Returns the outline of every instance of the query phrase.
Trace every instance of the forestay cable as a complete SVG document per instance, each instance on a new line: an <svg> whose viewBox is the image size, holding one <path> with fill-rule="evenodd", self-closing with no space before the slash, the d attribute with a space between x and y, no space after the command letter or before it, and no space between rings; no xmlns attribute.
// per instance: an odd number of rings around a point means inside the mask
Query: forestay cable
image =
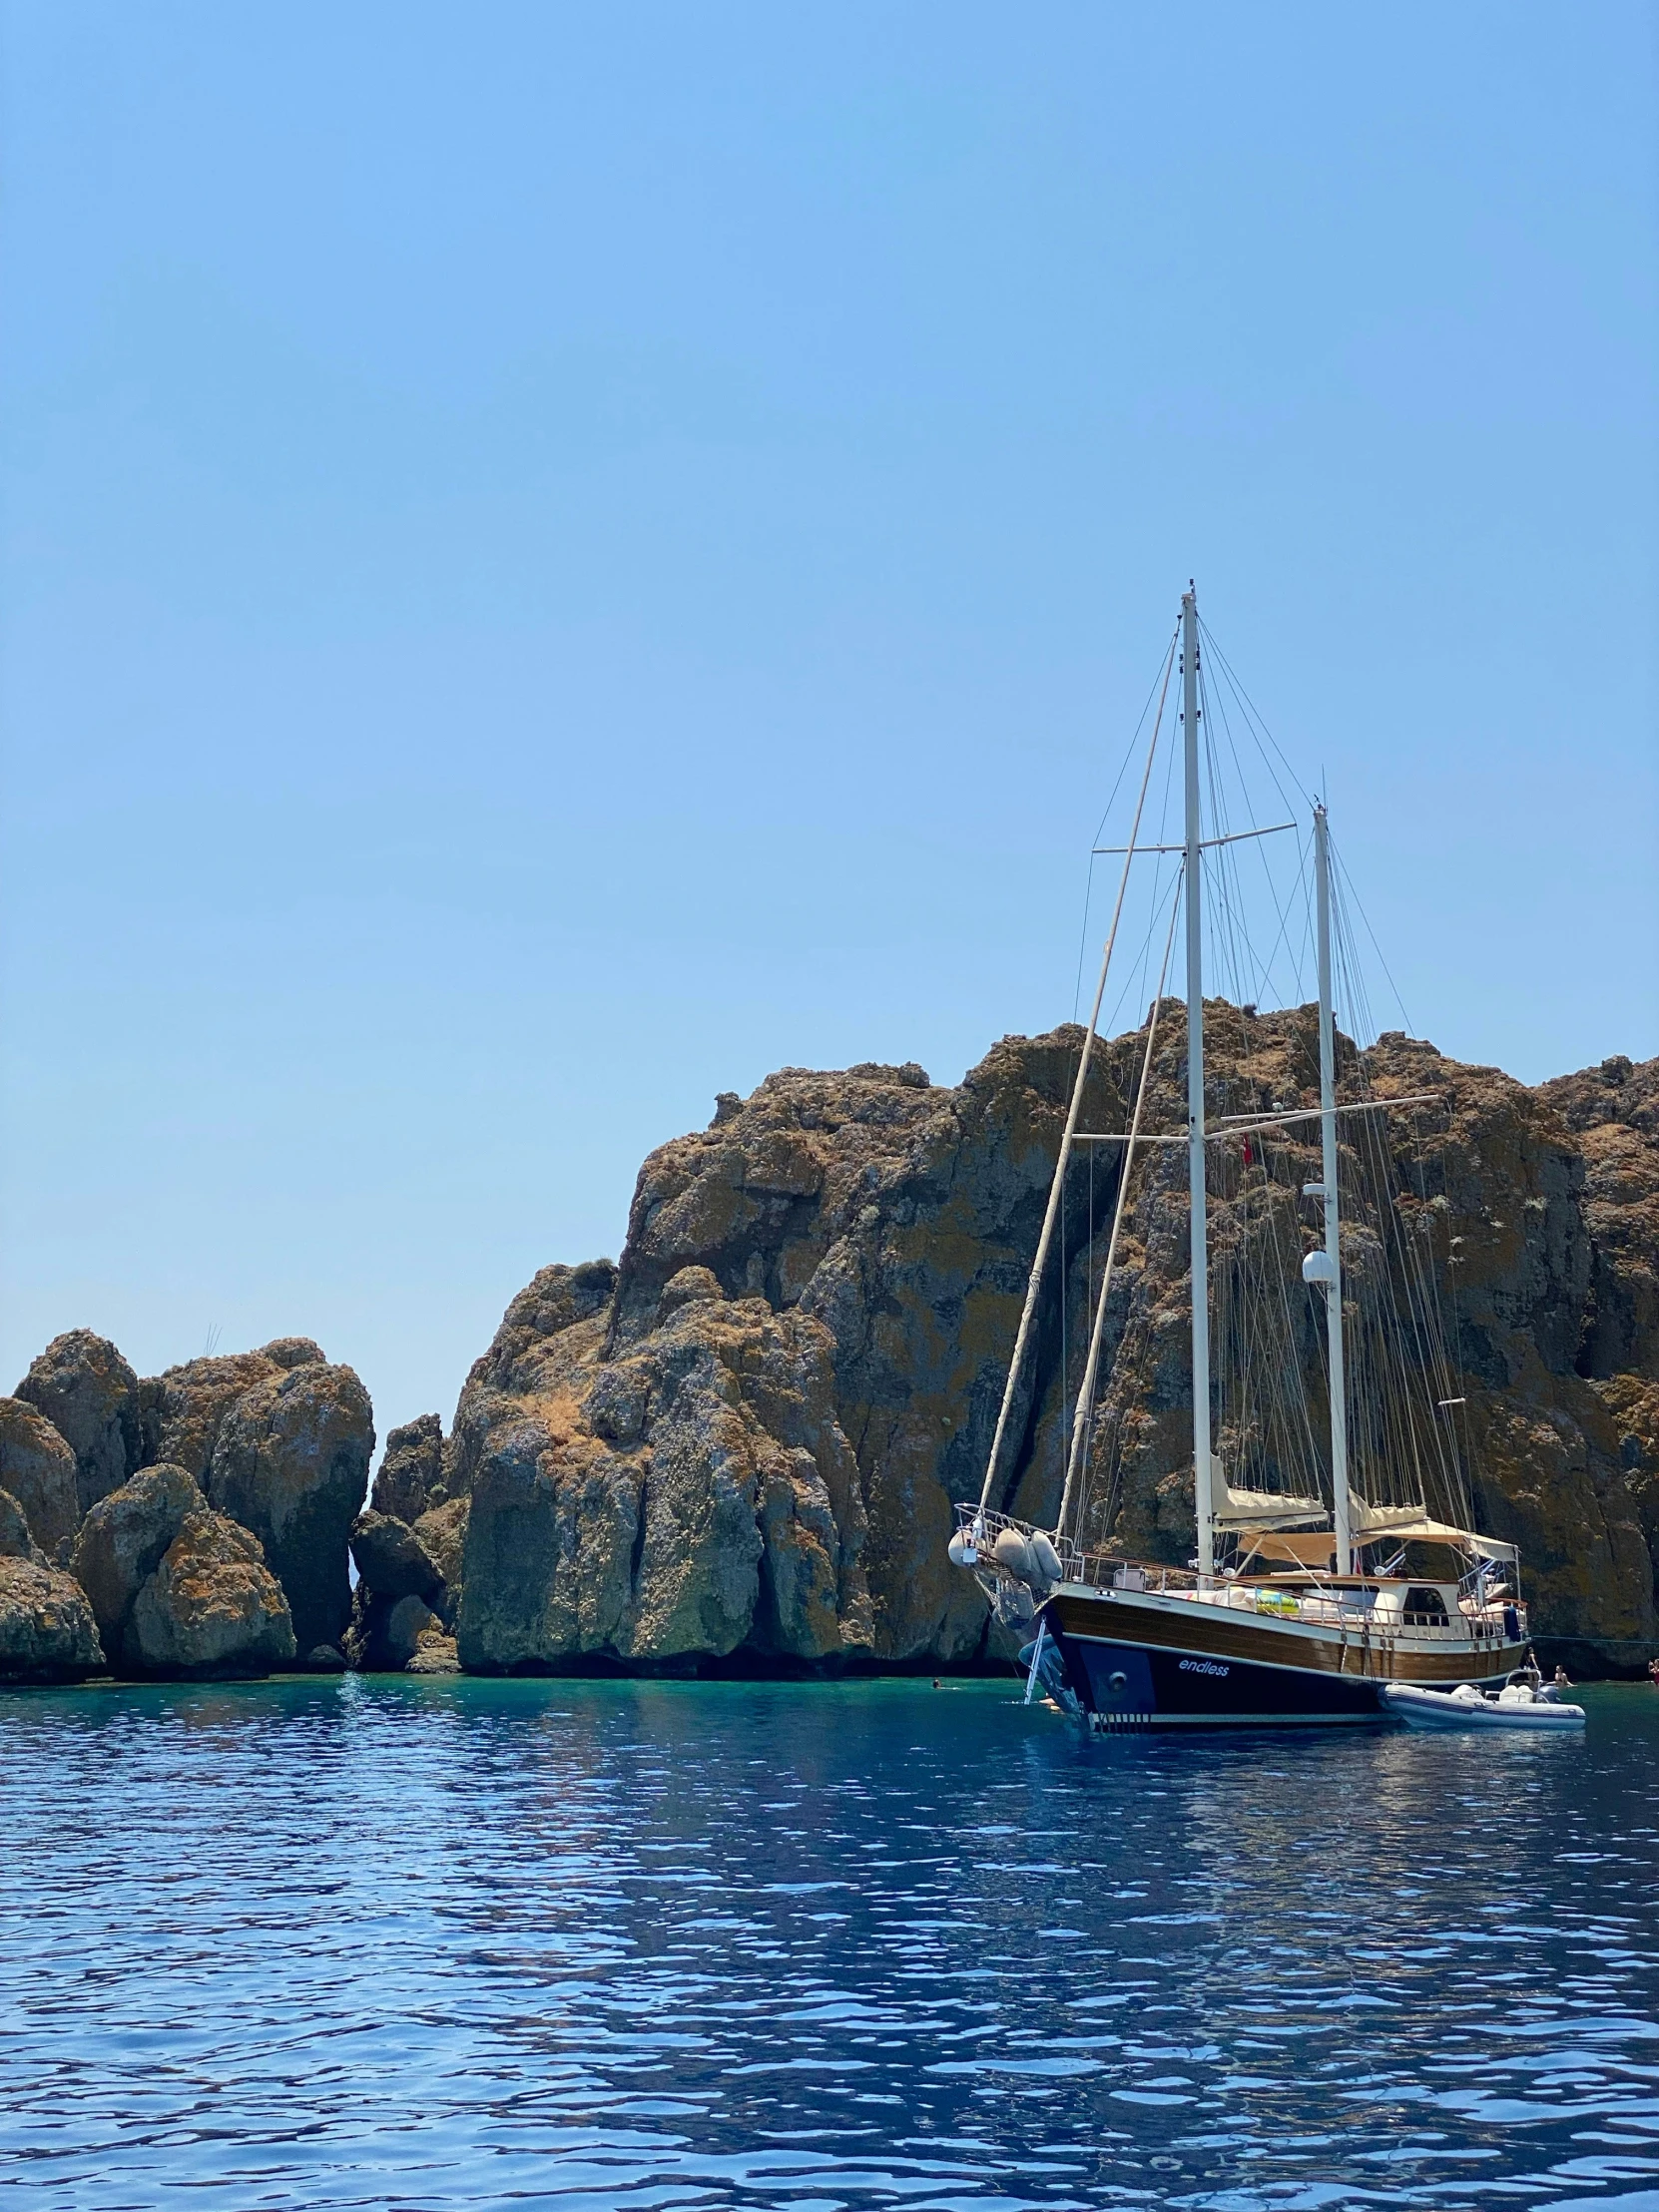
<svg viewBox="0 0 1659 2212"><path fill-rule="evenodd" d="M1048 1252L1051 1243L1084 1094L1092 1050L1117 933L1125 899L1176 653L1176 642L1173 637L1165 666L1154 730L1150 743L1092 1008L1037 1249L1032 1268L988 1457L979 1502L981 1512L988 1506L1002 1451L1010 1411L1016 1395Z"/></svg>

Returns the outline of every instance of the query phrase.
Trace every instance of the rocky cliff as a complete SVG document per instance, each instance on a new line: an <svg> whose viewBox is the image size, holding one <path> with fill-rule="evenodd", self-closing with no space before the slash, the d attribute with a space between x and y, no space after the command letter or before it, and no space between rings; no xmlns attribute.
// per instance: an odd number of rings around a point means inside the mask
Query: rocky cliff
<svg viewBox="0 0 1659 2212"><path fill-rule="evenodd" d="M662 1146L642 1168L621 1263L546 1268L516 1300L464 1388L444 1460L447 1495L470 1503L455 1613L461 1664L486 1671L615 1663L636 1668L970 1664L988 1650L984 1605L944 1556L952 1499L976 1495L1082 1035L1065 1028L1036 1039L1004 1039L955 1089L933 1086L917 1066L780 1071L745 1100L723 1095L709 1129ZM1621 1061L1535 1089L1389 1034L1360 1058L1344 1043L1345 1096L1424 1097L1410 1112L1348 1123L1347 1154L1381 1147L1398 1187L1398 1237L1409 1235L1463 1378L1460 1423L1477 1525L1521 1543L1540 1638L1583 1671L1633 1671L1659 1644L1659 1064ZM1192 1547L1186 1163L1172 1147L1153 1151L1132 1184L1109 1321L1087 1510L1089 1533L1134 1555L1184 1561ZM1049 1297L998 1502L1046 1522L1059 1500L1062 1408L1076 1381L1116 1183L1112 1160L1091 1150L1074 1165L1066 1197L1066 1325ZM1260 1017L1217 1002L1208 1010L1212 1116L1286 1110L1317 1102L1317 1036L1312 1008ZM1262 1158L1239 1146L1216 1169L1215 1244L1221 1277L1271 1213ZM1121 1130L1147 1036L1143 1029L1099 1052L1083 1126ZM1186 1063L1183 1009L1165 1004L1154 1062L1150 1126L1181 1127ZM1387 1253L1355 1224L1344 1246L1357 1285L1386 1284ZM1306 1125L1274 1136L1296 1176L1320 1173ZM1320 1398L1319 1330L1310 1299L1295 1352Z"/></svg>
<svg viewBox="0 0 1659 2212"><path fill-rule="evenodd" d="M621 1261L547 1266L515 1300L463 1388L449 1436L434 1413L394 1430L364 1510L374 1422L361 1382L300 1337L139 1378L111 1343L79 1329L53 1341L0 1409L0 1679L260 1674L275 1667L775 1672L973 1666L1008 1651L973 1583L946 1563L952 1500L977 1496L1082 1037L1070 1028L1000 1042L958 1087L934 1086L916 1065L780 1071L644 1163ZM1391 1195L1378 1225L1344 1223L1353 1358L1424 1369L1427 1429L1355 1428L1357 1465L1456 1448L1475 1525L1521 1544L1539 1647L1582 1673L1637 1671L1659 1647L1659 1063L1617 1059L1532 1089L1397 1034L1340 1053L1344 1099L1412 1102L1344 1119L1343 1176L1374 1167ZM1188 1203L1183 1150L1149 1147L1128 1189L1080 1517L1087 1538L1137 1557L1184 1562L1192 1547ZM1295 1268L1319 1227L1301 1187L1322 1173L1308 1121L1214 1148L1212 1306L1218 1357L1295 1385L1324 1433L1323 1317ZM1078 1380L1119 1174L1115 1149L1083 1147L1070 1173L1050 1280L995 1503L1051 1525L1060 1493L1065 1410ZM1210 1118L1292 1113L1318 1101L1314 1010L1263 1015L1217 1002L1206 1008ZM1148 1043L1144 1027L1098 1049L1082 1126L1121 1131ZM1177 1130L1185 1117L1185 1012L1157 1008L1148 1127ZM1290 1259L1282 1336L1266 1360L1237 1288L1270 1247ZM1443 1377L1399 1290L1416 1281L1452 1363ZM1217 1438L1229 1465L1263 1449L1266 1430L1241 1413Z"/></svg>

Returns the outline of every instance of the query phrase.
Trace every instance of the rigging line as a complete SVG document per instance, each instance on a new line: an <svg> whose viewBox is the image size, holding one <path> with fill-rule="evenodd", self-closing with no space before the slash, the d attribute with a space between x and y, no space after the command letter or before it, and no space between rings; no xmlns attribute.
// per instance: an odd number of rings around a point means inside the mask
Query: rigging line
<svg viewBox="0 0 1659 2212"><path fill-rule="evenodd" d="M1118 1017L1131 991L1135 988L1137 1005L1144 993L1151 946L1155 939L1157 926L1167 903L1180 889L1184 864L1177 861L1169 884L1156 894L1146 930L1134 956L1135 965L1120 991L1104 1027L1109 1030ZM1185 1137L1173 1141L1186 1142Z"/></svg>
<svg viewBox="0 0 1659 2212"><path fill-rule="evenodd" d="M1124 758L1102 814L1092 844L1098 841L1126 773L1135 755L1136 747L1154 698L1159 694L1161 684L1167 688L1170 664L1179 640L1180 626L1178 621L1172 633L1170 644L1160 664L1127 747Z"/></svg>
<svg viewBox="0 0 1659 2212"><path fill-rule="evenodd" d="M1079 952L1074 987L1072 1019L1076 1020L1081 994L1084 962L1087 948L1089 919L1092 903L1093 854L1091 850L1086 875L1085 896L1080 934Z"/></svg>
<svg viewBox="0 0 1659 2212"><path fill-rule="evenodd" d="M1442 1510L1451 1520L1467 1526L1468 1496L1454 1428L1433 1418L1417 1400L1423 1389L1436 1396L1453 1394L1456 1373L1448 1355L1434 1271L1417 1225L1433 1218L1419 1210L1408 1233L1395 1203L1383 1203L1383 1194L1397 1183L1391 1141L1381 1129L1368 1127L1357 1132L1358 1157L1370 1152L1377 1182L1383 1303L1392 1322L1382 1333L1398 1371L1398 1397L1405 1408L1406 1449L1400 1452L1418 1467L1419 1495L1428 1503L1420 1443L1425 1442L1442 1491ZM1348 904L1353 885L1346 884L1335 902L1338 965L1346 999L1369 1028L1371 1017ZM1422 1131L1414 1120L1412 1157L1420 1199L1425 1209ZM1360 1053L1358 1071L1362 1092L1372 1093L1368 1054ZM1407 1382L1408 1366L1417 1387ZM1407 1347L1415 1357L1407 1363Z"/></svg>
<svg viewBox="0 0 1659 2212"><path fill-rule="evenodd" d="M1473 1501L1475 1451L1468 1407L1466 1381L1460 1358L1461 1329L1457 1287L1457 1259L1452 1247L1449 1211L1446 1216L1445 1300L1450 1312L1450 1335L1448 1341L1441 1323L1442 1343L1447 1345L1445 1364L1451 1386L1442 1394L1458 1396L1461 1408L1451 1439L1454 1463L1461 1487L1460 1494ZM1419 1222L1425 1226L1423 1266L1433 1294L1437 1324L1440 1316L1439 1274L1434 1265L1432 1246L1434 1217L1428 1210L1424 1161L1427 1140L1418 1116L1411 1117L1417 1138L1415 1158L1417 1188L1421 1206Z"/></svg>
<svg viewBox="0 0 1659 2212"><path fill-rule="evenodd" d="M1270 979L1269 989L1274 997L1283 999L1284 995L1271 984L1272 965L1282 944L1290 957L1289 927L1292 902L1288 900L1282 907L1270 872L1269 889L1279 920L1279 929L1268 954L1266 972ZM1292 975L1296 986L1300 990L1300 975ZM1301 847L1299 841L1299 873L1301 869Z"/></svg>
<svg viewBox="0 0 1659 2212"><path fill-rule="evenodd" d="M1252 902L1244 887L1244 857L1227 849L1215 871L1216 903L1222 910L1217 933L1219 962L1230 981L1233 999L1241 1006L1270 999L1276 991L1273 972L1280 938L1288 935L1289 917L1277 887L1272 863L1264 846L1259 856L1269 903L1281 922L1271 950L1264 956L1248 923ZM1249 787L1223 688L1211 690L1200 659L1200 678L1207 729L1207 758L1210 766L1214 811L1224 818L1229 812L1224 761L1230 757L1234 779L1250 816ZM1272 780L1285 798L1275 775ZM1219 738L1214 727L1219 718Z"/></svg>
<svg viewBox="0 0 1659 2212"><path fill-rule="evenodd" d="M1216 976L1221 995L1240 1005L1245 1001L1244 971L1240 956L1243 898L1236 853L1225 843L1219 847L1209 879L1213 888L1212 913ZM1231 824L1222 748L1214 736L1215 706L1200 652L1198 670L1204 765L1210 796L1211 815L1218 832L1225 835ZM1226 1072L1218 1066L1217 1072L1224 1092L1231 1087ZM1223 733L1231 744L1223 711ZM1243 932L1248 953L1248 932Z"/></svg>
<svg viewBox="0 0 1659 2212"><path fill-rule="evenodd" d="M1088 1219L1088 1242L1085 1270L1085 1283L1086 1297L1083 1310L1086 1317L1093 1309L1094 1285L1093 1274L1097 1215L1095 1186L1098 1149L1092 1145L1089 1149ZM1065 1423L1065 1442L1068 1464L1071 1439L1073 1417L1068 1405Z"/></svg>
<svg viewBox="0 0 1659 2212"><path fill-rule="evenodd" d="M1285 997L1273 982L1274 965L1281 941L1285 946L1287 957L1292 957L1290 938L1291 901L1281 899L1275 873L1264 841L1258 847L1264 880L1269 898L1281 924L1263 966L1263 996ZM1306 895L1306 853L1298 846L1298 877ZM1222 702L1222 718L1231 747L1233 743L1230 719ZM1286 796L1276 777L1274 781L1282 802L1295 813L1294 803ZM1235 749L1235 763L1242 783L1244 777L1244 769ZM1301 986L1301 978L1299 972L1291 978L1299 991Z"/></svg>
<svg viewBox="0 0 1659 2212"><path fill-rule="evenodd" d="M1337 871L1342 877L1346 894L1351 899L1367 931L1404 1022L1407 1034L1415 1036L1416 1031L1362 902L1345 863L1337 852L1334 839L1332 849Z"/></svg>
<svg viewBox="0 0 1659 2212"><path fill-rule="evenodd" d="M1120 1170L1112 1222L1084 1372L1071 1424L1071 1448L1055 1531L1056 1543L1062 1538L1082 1455L1092 1423L1093 1397L1115 1259L1148 1091L1161 1010L1180 902L1173 901L1156 999L1148 1030L1129 1138Z"/></svg>
<svg viewBox="0 0 1659 2212"><path fill-rule="evenodd" d="M1277 755L1293 785L1300 789L1300 780L1295 769L1237 676L1223 650L1200 616L1199 626L1204 642L1208 644L1226 680L1235 692L1252 723L1259 749L1263 736ZM1291 804L1272 767L1267 761L1264 749L1264 761L1273 777L1281 798ZM1305 798L1312 800L1313 794L1304 794Z"/></svg>
<svg viewBox="0 0 1659 2212"><path fill-rule="evenodd" d="M1286 1352L1284 1361L1270 1363L1270 1372L1279 1385L1278 1394L1285 1424L1298 1451L1302 1466L1311 1475L1310 1491L1321 1489L1321 1472L1302 1360L1297 1356L1298 1322L1306 1319L1306 1300L1298 1301L1303 1313L1293 1312L1292 1285L1299 1284L1302 1238L1297 1196L1313 1156L1307 1140L1297 1141L1288 1131L1281 1141L1283 1161L1292 1178L1291 1189L1284 1191L1279 1207L1269 1210L1269 1223L1277 1265L1268 1277L1276 1293Z"/></svg>
<svg viewBox="0 0 1659 2212"><path fill-rule="evenodd" d="M1419 1225L1432 1223L1424 1202L1408 1232L1395 1209L1390 1217L1399 1275L1405 1287L1411 1337L1415 1344L1417 1373L1429 1397L1442 1398L1456 1394L1460 1378L1448 1350L1435 1273ZM1426 1406L1416 1406L1416 1414L1425 1427L1432 1459L1444 1488L1445 1517L1468 1526L1469 1495L1453 1426L1435 1418ZM1422 1132L1416 1124L1414 1156L1419 1193L1422 1189Z"/></svg>
<svg viewBox="0 0 1659 2212"><path fill-rule="evenodd" d="M1073 1016L1075 1020L1080 1000L1088 937L1088 919L1092 901L1093 847L1097 845L1135 752L1147 716L1161 683L1167 688L1169 669L1179 636L1179 622L1172 633L1171 642L1140 714L1093 837L1086 878L1085 900L1074 993Z"/></svg>
<svg viewBox="0 0 1659 2212"><path fill-rule="evenodd" d="M1084 1095L1091 1052L1133 861L1133 849L1125 854L1124 868L1105 946L1093 1008L1081 1052L1053 1182L1050 1191L987 1461L979 1502L981 1512L988 1506L1013 1400L1016 1394L1025 1352ZM1129 838L1131 849L1138 840L1140 822L1157 750L1174 658L1173 653L1165 663L1163 686Z"/></svg>
<svg viewBox="0 0 1659 2212"><path fill-rule="evenodd" d="M1425 1352L1419 1310L1411 1298L1409 1277L1398 1266L1397 1240L1390 1241L1390 1226L1398 1227L1389 1195L1394 1178L1386 1133L1368 1127L1349 1132L1339 1162L1339 1183L1353 1187L1346 1215L1353 1225L1356 1248L1350 1276L1356 1294L1357 1334L1356 1409L1370 1405L1382 1425L1390 1465L1415 1467L1417 1499L1427 1506L1412 1378L1423 1370ZM1343 1002L1362 1013L1365 988L1352 958L1352 942L1339 902L1335 915L1335 962ZM1369 1091L1369 1072L1363 1056L1357 1063L1362 1097ZM1368 1480L1367 1493L1374 1503L1385 1502L1377 1486ZM1356 1433L1370 1439L1370 1423L1356 1423ZM1416 1349L1415 1365L1407 1359L1407 1347Z"/></svg>
<svg viewBox="0 0 1659 2212"><path fill-rule="evenodd" d="M1067 1207L1065 1195L1062 1191L1059 1220L1059 1291L1060 1313L1060 1352L1062 1390L1062 1414L1060 1446L1063 1458L1068 1440L1064 1433L1064 1412L1069 1329L1067 1263ZM1091 1172L1093 1164L1091 1147Z"/></svg>
<svg viewBox="0 0 1659 2212"><path fill-rule="evenodd" d="M1213 711L1219 715L1222 729L1238 786L1248 802L1248 785L1223 693L1219 689L1215 695ZM1264 849L1260 856L1270 898L1277 910L1278 904L1271 864ZM1260 985L1253 995L1256 1000L1268 998L1271 988L1271 963L1260 970ZM1243 910L1243 890L1242 877L1235 869L1235 881ZM1206 710L1211 711L1210 695L1206 688L1205 699ZM1251 944L1252 957L1260 960Z"/></svg>
<svg viewBox="0 0 1659 2212"><path fill-rule="evenodd" d="M1416 1233L1410 1240L1413 1260L1432 1328L1439 1378L1435 1393L1437 1399L1460 1398L1466 1403L1466 1387L1456 1347L1458 1328L1454 1269L1447 1268L1447 1299L1451 1307L1451 1335L1448 1339L1431 1244L1433 1217L1423 1205L1415 1226L1428 1229L1428 1237ZM1468 1436L1465 1411L1461 1443L1456 1423L1431 1423L1437 1441L1443 1441L1455 1498L1466 1515L1472 1506L1472 1448ZM1420 1146L1417 1158L1418 1182L1422 1186ZM1472 1525L1465 1516L1462 1525Z"/></svg>

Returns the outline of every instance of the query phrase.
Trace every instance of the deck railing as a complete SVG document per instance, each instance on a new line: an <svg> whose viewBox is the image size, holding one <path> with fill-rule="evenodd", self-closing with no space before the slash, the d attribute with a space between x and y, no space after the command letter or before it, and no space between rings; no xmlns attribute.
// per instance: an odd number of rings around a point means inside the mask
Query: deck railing
<svg viewBox="0 0 1659 2212"><path fill-rule="evenodd" d="M1396 1613L1343 1601L1337 1593L1318 1589L1300 1592L1245 1579L1213 1583L1203 1601L1261 1615L1390 1635L1398 1629L1438 1642L1505 1641L1507 1613L1515 1614L1522 1641L1528 1632L1525 1608L1508 1599L1465 1610L1471 1601L1463 1599L1457 1615L1413 1611ZM1056 1546L1064 1581L1077 1586L1193 1597L1199 1594L1199 1578L1194 1571L1082 1549L1068 1540ZM997 1536L1007 1529L1026 1539L1034 1532L1033 1525L1006 1514L958 1502L955 1508L959 1529L972 1535L983 1565L994 1567L993 1549Z"/></svg>

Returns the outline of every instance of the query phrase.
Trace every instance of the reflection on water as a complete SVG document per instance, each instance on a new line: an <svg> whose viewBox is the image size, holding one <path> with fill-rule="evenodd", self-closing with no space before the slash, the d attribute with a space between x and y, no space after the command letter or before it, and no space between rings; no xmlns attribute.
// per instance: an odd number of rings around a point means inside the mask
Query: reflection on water
<svg viewBox="0 0 1659 2212"><path fill-rule="evenodd" d="M1659 2210L1659 1696L1646 1687L1591 1691L1587 1742L1392 1735L1081 1741L1051 1713L1022 1710L1009 1686L342 1682L0 1695L0 2204L201 2209L695 2206L1067 2208L1145 2204L1291 2212L1342 2205Z"/></svg>

